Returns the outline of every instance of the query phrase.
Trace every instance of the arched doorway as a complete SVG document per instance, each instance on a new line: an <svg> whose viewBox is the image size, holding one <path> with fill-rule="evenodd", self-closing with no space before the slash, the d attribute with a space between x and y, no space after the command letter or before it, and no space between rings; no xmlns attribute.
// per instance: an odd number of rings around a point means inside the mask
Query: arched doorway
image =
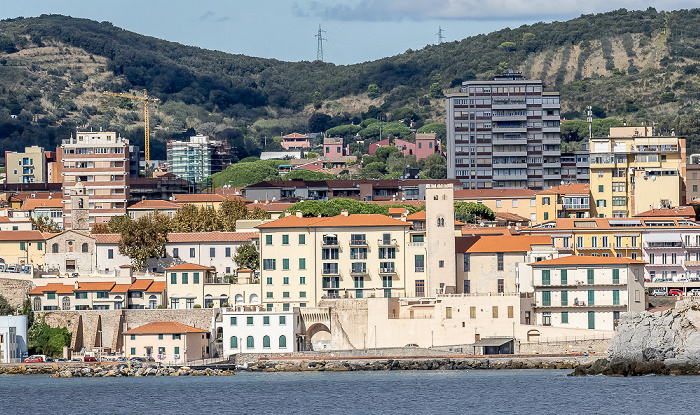
<svg viewBox="0 0 700 415"><path fill-rule="evenodd" d="M538 342L540 337L540 332L537 330L529 330L527 333L527 341L530 342Z"/></svg>
<svg viewBox="0 0 700 415"><path fill-rule="evenodd" d="M314 323L307 329L306 334L307 349L316 351L330 349L332 348L332 336L329 328L324 323Z"/></svg>
<svg viewBox="0 0 700 415"><path fill-rule="evenodd" d="M157 297L154 295L150 295L149 298L149 308L152 309L156 309L158 304L157 303Z"/></svg>
<svg viewBox="0 0 700 415"><path fill-rule="evenodd" d="M33 301L33 311L41 311L41 298L39 297L35 297Z"/></svg>

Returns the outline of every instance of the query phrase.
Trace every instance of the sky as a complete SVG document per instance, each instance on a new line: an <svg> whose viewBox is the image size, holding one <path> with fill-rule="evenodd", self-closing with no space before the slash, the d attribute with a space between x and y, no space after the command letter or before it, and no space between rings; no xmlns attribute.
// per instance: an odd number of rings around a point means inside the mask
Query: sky
<svg viewBox="0 0 700 415"><path fill-rule="evenodd" d="M44 14L59 14L110 22L117 26L137 33L184 44L231 53L289 61L314 61L317 56L317 36L320 24L323 31L323 60L341 65L370 61L402 53L409 49L416 50L438 42L438 30L442 30L443 40L449 42L509 27L513 28L541 21L547 22L568 20L584 14L599 13L618 9L641 10L651 7L662 10L700 7L700 0L556 0L271 0L0 0L0 19L37 16Z"/></svg>

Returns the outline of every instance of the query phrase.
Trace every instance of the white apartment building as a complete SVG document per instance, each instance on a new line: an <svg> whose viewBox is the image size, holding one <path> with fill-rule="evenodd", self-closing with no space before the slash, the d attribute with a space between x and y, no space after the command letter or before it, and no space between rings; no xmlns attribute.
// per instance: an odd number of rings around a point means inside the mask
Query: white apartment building
<svg viewBox="0 0 700 415"><path fill-rule="evenodd" d="M0 363L17 363L22 362L23 357L27 355L27 333L28 317L23 315L18 316L0 316Z"/></svg>
<svg viewBox="0 0 700 415"><path fill-rule="evenodd" d="M298 306L288 311L266 311L260 306L237 306L222 311L223 345L223 357L239 354L250 353L289 353L303 350L304 342L303 337L297 335L302 333L303 326Z"/></svg>

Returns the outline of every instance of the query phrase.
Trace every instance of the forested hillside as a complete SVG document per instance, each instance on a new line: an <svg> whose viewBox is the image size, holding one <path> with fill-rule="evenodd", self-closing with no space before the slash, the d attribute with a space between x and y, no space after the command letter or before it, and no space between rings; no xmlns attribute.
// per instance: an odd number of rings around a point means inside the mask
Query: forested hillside
<svg viewBox="0 0 700 415"><path fill-rule="evenodd" d="M343 66L320 62L286 62L211 51L147 37L115 27L111 23L53 15L0 21L0 151L15 150L34 143L50 148L76 128L116 129L138 144L143 141L142 111L140 103L102 95L103 91L125 92L146 89L161 100L151 119L153 133L152 158L164 158L164 139L191 134L194 130L230 140L239 159L259 153L266 143L269 149L279 148L278 140L272 138L283 133L319 131L376 117L391 122L401 115L410 114L410 119L400 118L415 127L444 119L443 94L455 90L462 80L486 78L506 69L520 70L529 77L543 79L548 89L560 91L566 118L580 118L586 105L593 105L597 117L615 116L631 122L655 122L660 131L689 135L693 146L700 134L698 66L700 39L700 13L698 9L664 12L649 9L645 11L620 11L584 16L564 22L534 24L427 47L372 62Z"/></svg>

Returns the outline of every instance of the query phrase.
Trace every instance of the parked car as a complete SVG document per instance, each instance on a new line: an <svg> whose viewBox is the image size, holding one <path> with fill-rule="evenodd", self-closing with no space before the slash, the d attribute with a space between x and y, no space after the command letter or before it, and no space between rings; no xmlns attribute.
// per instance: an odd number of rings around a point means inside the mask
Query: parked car
<svg viewBox="0 0 700 415"><path fill-rule="evenodd" d="M695 295L700 295L700 288L694 288L689 291L688 294Z"/></svg>
<svg viewBox="0 0 700 415"><path fill-rule="evenodd" d="M668 295L673 296L680 296L684 294L683 290L681 289L670 289Z"/></svg>
<svg viewBox="0 0 700 415"><path fill-rule="evenodd" d="M664 282L664 278L660 276L659 277L655 277L653 280L653 282Z"/></svg>
<svg viewBox="0 0 700 415"><path fill-rule="evenodd" d="M54 359L52 357L48 356L46 356L45 358L44 356L44 361L49 362L54 362Z"/></svg>
<svg viewBox="0 0 700 415"><path fill-rule="evenodd" d="M74 272L70 275L74 278L76 278L80 275L79 274L78 272Z"/></svg>
<svg viewBox="0 0 700 415"><path fill-rule="evenodd" d="M30 265L25 265L20 267L20 273L27 274L31 274L32 272L32 266Z"/></svg>
<svg viewBox="0 0 700 415"><path fill-rule="evenodd" d="M76 357L74 358L73 358L69 361L74 362L81 362L81 359Z"/></svg>
<svg viewBox="0 0 700 415"><path fill-rule="evenodd" d="M46 360L44 360L44 356L40 355L33 355L24 359L24 363L42 363Z"/></svg>
<svg viewBox="0 0 700 415"><path fill-rule="evenodd" d="M407 344L403 347L410 348L415 348L420 347L417 344L413 343L408 343L410 344Z"/></svg>
<svg viewBox="0 0 700 415"><path fill-rule="evenodd" d="M0 263L0 272L5 272L6 269L6 265L4 263Z"/></svg>
<svg viewBox="0 0 700 415"><path fill-rule="evenodd" d="M16 273L17 271L17 266L15 265L9 265L7 269L7 272L12 273Z"/></svg>
<svg viewBox="0 0 700 415"><path fill-rule="evenodd" d="M126 362L126 358L122 356L115 358L115 361L120 362Z"/></svg>
<svg viewBox="0 0 700 415"><path fill-rule="evenodd" d="M665 289L661 288L654 288L651 292L650 294L653 296L664 296L668 295Z"/></svg>
<svg viewBox="0 0 700 415"><path fill-rule="evenodd" d="M133 357L129 360L133 363L137 363L144 362L144 359L140 357Z"/></svg>
<svg viewBox="0 0 700 415"><path fill-rule="evenodd" d="M84 356L83 361L86 362L95 362L98 360L93 356Z"/></svg>
<svg viewBox="0 0 700 415"><path fill-rule="evenodd" d="M645 277L644 280L645 283L647 283L651 282L651 278L647 277Z"/></svg>
<svg viewBox="0 0 700 415"><path fill-rule="evenodd" d="M67 359L65 358L59 358L58 357L57 362L67 362Z"/></svg>

